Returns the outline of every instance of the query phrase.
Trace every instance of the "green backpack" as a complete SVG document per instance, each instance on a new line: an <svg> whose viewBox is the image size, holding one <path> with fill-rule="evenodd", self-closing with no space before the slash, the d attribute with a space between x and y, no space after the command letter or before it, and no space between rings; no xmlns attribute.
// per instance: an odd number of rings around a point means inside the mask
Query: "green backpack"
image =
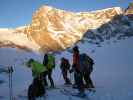
<svg viewBox="0 0 133 100"><path fill-rule="evenodd" d="M48 56L48 60L47 67L49 69L53 69L55 66L55 60L54 56L49 54Z"/></svg>

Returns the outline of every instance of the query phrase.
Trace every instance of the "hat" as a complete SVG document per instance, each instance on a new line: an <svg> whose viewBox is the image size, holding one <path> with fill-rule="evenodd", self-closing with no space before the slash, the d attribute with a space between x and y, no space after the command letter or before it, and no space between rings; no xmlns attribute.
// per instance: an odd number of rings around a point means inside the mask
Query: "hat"
<svg viewBox="0 0 133 100"><path fill-rule="evenodd" d="M74 46L76 47L73 47L74 52L75 51L79 51L78 48L78 46Z"/></svg>
<svg viewBox="0 0 133 100"><path fill-rule="evenodd" d="M29 68L32 61L33 63L34 59L33 59L32 58L28 60L27 65Z"/></svg>

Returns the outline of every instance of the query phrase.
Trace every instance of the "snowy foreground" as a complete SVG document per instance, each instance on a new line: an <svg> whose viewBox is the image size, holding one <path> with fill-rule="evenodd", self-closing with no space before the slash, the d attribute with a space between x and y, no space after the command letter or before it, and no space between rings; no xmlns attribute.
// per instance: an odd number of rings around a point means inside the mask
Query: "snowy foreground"
<svg viewBox="0 0 133 100"><path fill-rule="evenodd" d="M132 55L133 48L132 44L133 40L131 39L126 39L128 40L118 42L118 43L113 44L113 43L107 45L106 43L103 47L92 47L87 44L89 46L83 45L81 45L81 47L80 51L82 52L86 52L92 56L95 61L94 71L92 75L92 80L93 80L96 87L96 91L97 92L93 93L86 91L86 92L88 96L89 100L132 100L133 98L133 77L132 79L133 73L132 74L133 68L133 63L132 58L133 60L133 53ZM22 51L17 51L13 49L8 49L2 48L4 49L0 49L0 68L6 66L12 65L14 69L13 76L13 93L15 100L27 100L27 98L23 97L27 95L26 91L28 87L31 82L32 78L30 69L29 69L22 65L24 61L32 57L40 61L42 61L43 55L40 54L26 53ZM56 85L61 88L61 87L63 83L63 79L60 75L59 65L60 63L60 58L64 56L70 60L71 62L71 54L67 52L63 52L63 53L56 55L56 61L57 65L54 71L53 75L55 82ZM9 100L8 75L4 73L0 73L0 100ZM76 97L68 96L63 95L60 91L59 89L55 90L51 90L47 91L47 95L45 99L48 100L83 100ZM93 49L97 50L93 53L91 52ZM44 100L43 98L40 100Z"/></svg>

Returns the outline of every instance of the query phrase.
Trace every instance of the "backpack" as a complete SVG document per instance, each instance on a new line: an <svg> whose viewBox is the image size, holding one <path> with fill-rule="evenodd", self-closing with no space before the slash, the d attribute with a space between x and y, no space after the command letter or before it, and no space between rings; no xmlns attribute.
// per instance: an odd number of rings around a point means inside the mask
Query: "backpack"
<svg viewBox="0 0 133 100"><path fill-rule="evenodd" d="M35 100L36 97L40 97L44 95L46 92L44 86L41 79L40 81L38 78L34 78L36 79L33 79L33 81L31 85L29 86L28 91L28 100Z"/></svg>
<svg viewBox="0 0 133 100"><path fill-rule="evenodd" d="M65 71L63 70L69 70L70 69L70 65L69 60L63 57L61 60L61 62L60 66L61 70Z"/></svg>
<svg viewBox="0 0 133 100"><path fill-rule="evenodd" d="M82 72L86 72L87 71L92 72L93 70L93 66L94 62L92 58L90 58L87 54L83 53L84 54L80 54L79 58L80 70Z"/></svg>
<svg viewBox="0 0 133 100"><path fill-rule="evenodd" d="M48 56L48 60L47 67L49 69L53 69L55 66L55 60L54 56L49 54Z"/></svg>

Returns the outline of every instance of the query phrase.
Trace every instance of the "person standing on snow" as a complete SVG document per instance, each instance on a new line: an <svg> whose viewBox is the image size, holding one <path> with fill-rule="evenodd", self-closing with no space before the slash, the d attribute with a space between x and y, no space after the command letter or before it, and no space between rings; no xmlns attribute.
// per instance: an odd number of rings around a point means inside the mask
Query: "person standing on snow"
<svg viewBox="0 0 133 100"><path fill-rule="evenodd" d="M90 77L93 70L93 66L94 62L93 59L88 56L86 56L88 59L88 66L86 70L85 70L83 75L84 77L84 79L86 83L85 87L88 88L95 88L95 87L91 78L92 77Z"/></svg>
<svg viewBox="0 0 133 100"><path fill-rule="evenodd" d="M43 65L46 66L48 62L48 54L45 54L43 60ZM44 75L44 82L45 86L48 86L47 80ZM48 75L48 74L47 73L47 75Z"/></svg>
<svg viewBox="0 0 133 100"><path fill-rule="evenodd" d="M90 76L93 70L93 68L94 62L92 58L85 53L81 54L80 55L80 68L84 79L85 85L84 84L85 88L91 89L94 88L94 85L92 81Z"/></svg>
<svg viewBox="0 0 133 100"><path fill-rule="evenodd" d="M70 68L70 64L68 60L69 59L67 59L63 57L62 59L61 57L61 61L60 68L62 72L63 77L65 81L66 86L68 83L68 85L72 83L71 82L67 75L68 71Z"/></svg>
<svg viewBox="0 0 133 100"><path fill-rule="evenodd" d="M43 61L43 65L46 66L47 70L48 68L48 78L51 84L51 87L54 88L54 82L52 76L52 72L55 67L55 59L53 55L51 54L45 54L44 57ZM45 82L46 86L47 84L47 79Z"/></svg>
<svg viewBox="0 0 133 100"><path fill-rule="evenodd" d="M75 84L79 91L79 96L85 96L84 89L83 78L82 74L80 70L79 57L79 51L78 46L75 46L73 49L73 62L72 67L74 70L74 76ZM70 72L71 72L71 71L70 70Z"/></svg>

